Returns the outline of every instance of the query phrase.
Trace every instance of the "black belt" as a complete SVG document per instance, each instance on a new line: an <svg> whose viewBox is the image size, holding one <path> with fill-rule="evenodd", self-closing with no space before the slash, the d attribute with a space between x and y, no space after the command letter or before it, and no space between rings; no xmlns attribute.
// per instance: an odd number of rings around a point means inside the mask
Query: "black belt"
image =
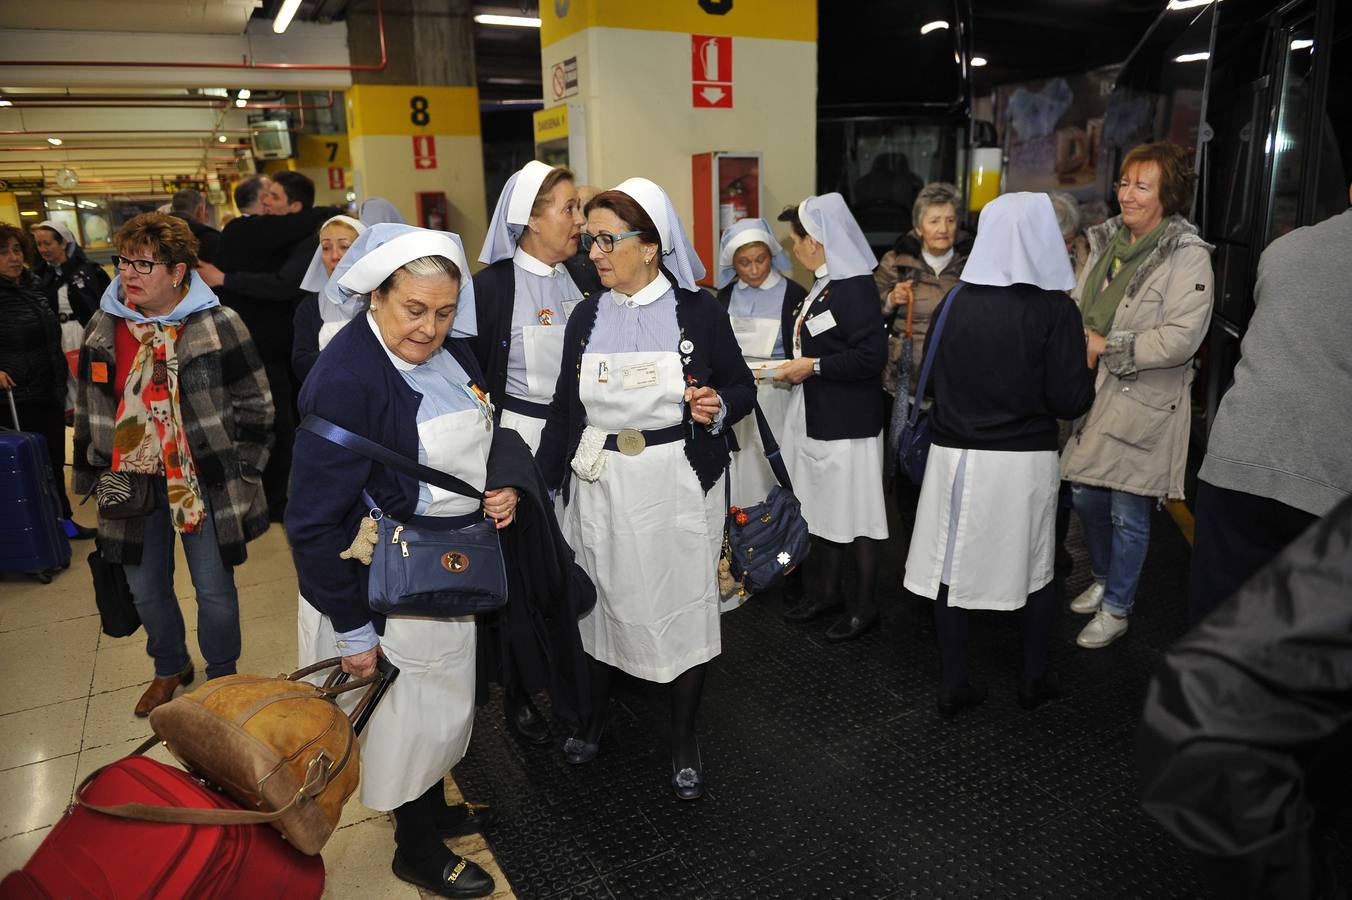
<svg viewBox="0 0 1352 900"><path fill-rule="evenodd" d="M74 315L63 313L58 313L59 322L63 324L75 319Z"/></svg>
<svg viewBox="0 0 1352 900"><path fill-rule="evenodd" d="M523 399L504 394L500 404L503 409L521 415L538 419L547 419L549 414L549 404L531 402Z"/></svg>
<svg viewBox="0 0 1352 900"><path fill-rule="evenodd" d="M670 443L683 439L687 428L683 423L659 429L642 431L634 429L625 429L616 434L607 435L604 444L604 449L620 452L625 455L634 456L638 455L647 447Z"/></svg>
<svg viewBox="0 0 1352 900"><path fill-rule="evenodd" d="M437 516L411 516L408 520L408 524L439 531L446 531L459 530L475 524L483 520L486 516L482 510L476 510L472 512L458 516L441 517Z"/></svg>

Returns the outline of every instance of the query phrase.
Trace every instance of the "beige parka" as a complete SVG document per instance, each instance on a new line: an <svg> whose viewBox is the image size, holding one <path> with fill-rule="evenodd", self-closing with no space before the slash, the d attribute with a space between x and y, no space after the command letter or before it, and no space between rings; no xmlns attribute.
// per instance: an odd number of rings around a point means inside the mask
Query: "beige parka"
<svg viewBox="0 0 1352 900"><path fill-rule="evenodd" d="M1194 375L1193 359L1208 329L1214 299L1211 245L1202 240L1195 226L1177 214L1169 218L1159 242L1134 273L1117 311L1098 366L1095 401L1089 413L1080 421L1061 457L1062 478L1073 482L1115 489L1140 495L1182 499L1191 420L1190 388ZM1072 296L1080 302L1085 280L1123 222L1119 215L1087 231L1091 255L1082 270Z"/></svg>

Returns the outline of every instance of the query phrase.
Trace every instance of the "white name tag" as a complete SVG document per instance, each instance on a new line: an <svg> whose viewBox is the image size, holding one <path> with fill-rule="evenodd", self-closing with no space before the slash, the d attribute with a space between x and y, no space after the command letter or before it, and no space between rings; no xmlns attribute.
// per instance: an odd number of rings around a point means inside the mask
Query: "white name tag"
<svg viewBox="0 0 1352 900"><path fill-rule="evenodd" d="M832 311L828 310L809 319L804 322L810 335L815 337L836 326L836 322Z"/></svg>
<svg viewBox="0 0 1352 900"><path fill-rule="evenodd" d="M655 386L658 382L658 374L656 361L648 363L627 366L622 369L622 384L624 390L632 390Z"/></svg>
<svg viewBox="0 0 1352 900"><path fill-rule="evenodd" d="M603 360L598 363L597 376L597 383L605 384L609 382L609 365L607 361Z"/></svg>

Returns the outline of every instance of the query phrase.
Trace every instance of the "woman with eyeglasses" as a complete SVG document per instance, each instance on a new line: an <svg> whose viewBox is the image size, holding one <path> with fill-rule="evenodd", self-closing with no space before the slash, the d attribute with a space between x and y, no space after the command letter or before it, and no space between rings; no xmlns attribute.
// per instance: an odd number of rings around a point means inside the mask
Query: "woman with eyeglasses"
<svg viewBox="0 0 1352 900"><path fill-rule="evenodd" d="M725 482L729 453L724 432L751 410L756 390L728 318L716 300L695 286L705 272L665 191L649 180L634 177L590 200L583 242L607 291L582 301L573 312L565 331L562 366L536 459L550 488L562 489L562 530L596 587L597 604L579 623L584 651L592 658L590 718L562 747L568 764L586 764L595 758L607 722L613 670L671 686L671 784L678 799L697 800L704 792L703 764L694 729L707 663L720 652L719 599L716 570L726 509Z"/></svg>
<svg viewBox="0 0 1352 900"><path fill-rule="evenodd" d="M106 559L123 565L146 636L156 675L135 706L135 715L145 717L195 677L186 642L184 621L174 589L174 536L180 539L196 592L198 641L209 679L234 673L240 652L239 606L232 568L245 562L247 542L267 531L269 523L260 474L269 456L273 409L264 367L248 331L236 313L224 307L196 273L197 243L184 219L148 212L129 220L115 235L117 273L86 330L78 367L75 431L74 490L97 495L99 514L98 547Z"/></svg>

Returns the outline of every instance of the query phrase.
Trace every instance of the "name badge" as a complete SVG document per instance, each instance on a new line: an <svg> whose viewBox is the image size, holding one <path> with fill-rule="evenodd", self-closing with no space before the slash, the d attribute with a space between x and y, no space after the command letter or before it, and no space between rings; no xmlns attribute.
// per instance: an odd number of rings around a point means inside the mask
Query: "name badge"
<svg viewBox="0 0 1352 900"><path fill-rule="evenodd" d="M101 362L91 362L90 369L91 381L95 383L101 383L105 384L109 382L109 376L107 363Z"/></svg>
<svg viewBox="0 0 1352 900"><path fill-rule="evenodd" d="M622 368L622 381L624 390L634 390L658 385L657 363L653 362L628 366Z"/></svg>
<svg viewBox="0 0 1352 900"><path fill-rule="evenodd" d="M832 311L828 310L805 321L804 323L811 336L815 337L836 326L836 322Z"/></svg>

